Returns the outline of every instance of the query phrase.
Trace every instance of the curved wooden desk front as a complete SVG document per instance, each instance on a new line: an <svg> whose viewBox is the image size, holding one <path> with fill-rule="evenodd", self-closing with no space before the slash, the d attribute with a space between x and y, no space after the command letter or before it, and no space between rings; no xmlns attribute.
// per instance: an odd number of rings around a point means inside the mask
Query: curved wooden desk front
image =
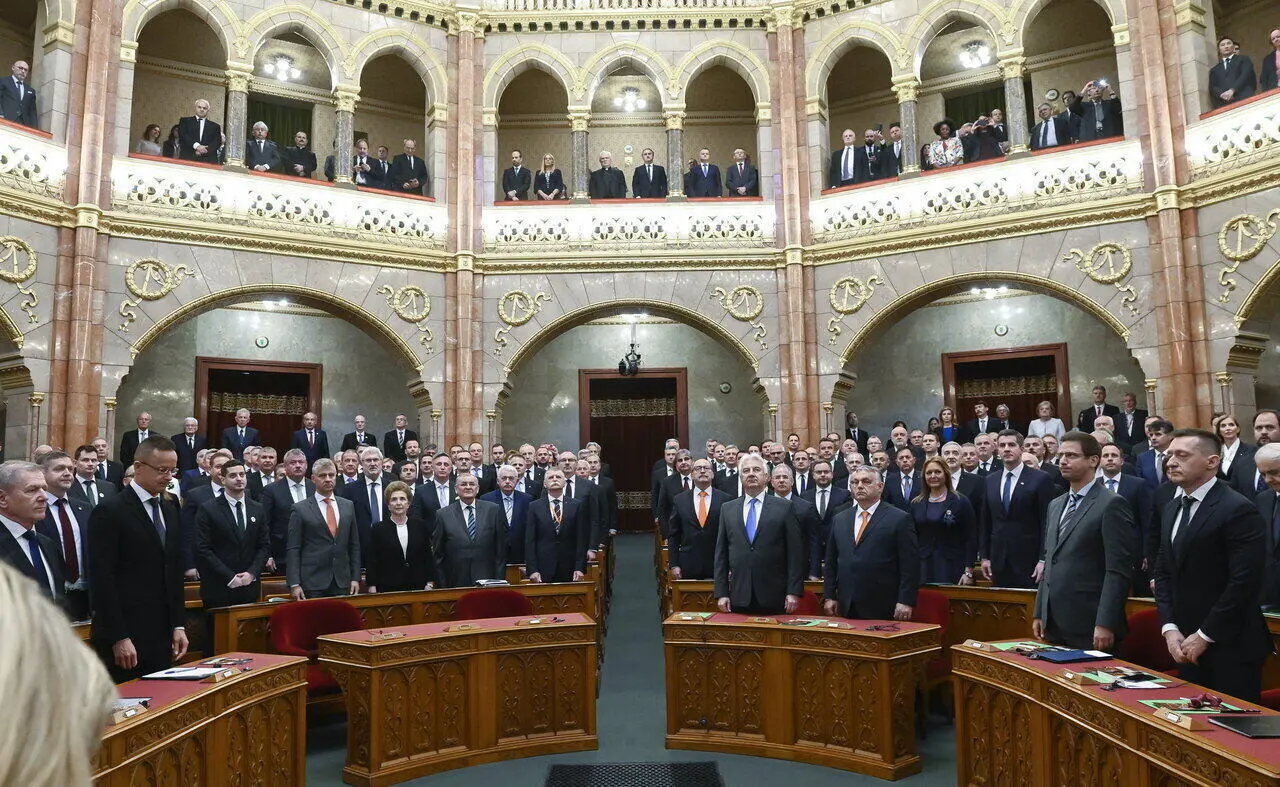
<svg viewBox="0 0 1280 787"><path fill-rule="evenodd" d="M374 641L374 629L319 637L320 659L343 687L348 715L348 750L344 778L349 784L378 787L449 769L507 759L597 748L596 725L596 622L584 614L568 613L527 625L528 617L430 623L388 629L405 636Z"/></svg>
<svg viewBox="0 0 1280 787"><path fill-rule="evenodd" d="M915 690L926 663L940 654L940 627L931 624L899 623L896 630L866 630L871 625L892 625L887 622L819 618L850 625L850 629L787 626L781 623L798 617L819 619L815 616L777 616L774 623L751 623L746 615L717 613L704 621L677 613L665 620L668 748L718 751L799 761L859 772L886 779L898 779L921 771L921 763L915 749Z"/></svg>

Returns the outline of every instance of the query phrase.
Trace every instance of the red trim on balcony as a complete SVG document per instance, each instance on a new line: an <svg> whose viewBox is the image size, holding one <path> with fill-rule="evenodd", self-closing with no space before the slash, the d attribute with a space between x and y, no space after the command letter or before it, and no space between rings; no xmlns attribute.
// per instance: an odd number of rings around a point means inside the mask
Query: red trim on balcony
<svg viewBox="0 0 1280 787"><path fill-rule="evenodd" d="M188 160L176 159L168 157L137 153L129 153L127 158L155 162L165 164L222 171L224 166L217 164L205 163Z"/></svg>
<svg viewBox="0 0 1280 787"><path fill-rule="evenodd" d="M360 192L378 195L390 196L433 203L437 200L433 197L396 191L386 190L362 186L356 186L356 190Z"/></svg>
<svg viewBox="0 0 1280 787"><path fill-rule="evenodd" d="M1265 92L1258 93L1250 97L1204 113L1199 116L1200 121L1206 119L1230 112L1280 93L1280 88L1274 88Z"/></svg>
<svg viewBox="0 0 1280 787"><path fill-rule="evenodd" d="M0 118L0 127L6 128L33 136L48 140L52 140L53 136L51 132L41 130Z"/></svg>

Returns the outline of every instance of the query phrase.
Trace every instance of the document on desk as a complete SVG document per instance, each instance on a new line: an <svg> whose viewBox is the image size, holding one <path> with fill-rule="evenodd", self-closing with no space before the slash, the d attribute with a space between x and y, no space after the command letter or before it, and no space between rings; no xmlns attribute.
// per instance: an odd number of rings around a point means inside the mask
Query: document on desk
<svg viewBox="0 0 1280 787"><path fill-rule="evenodd" d="M144 680L201 680L222 671L220 667L175 667L141 676Z"/></svg>

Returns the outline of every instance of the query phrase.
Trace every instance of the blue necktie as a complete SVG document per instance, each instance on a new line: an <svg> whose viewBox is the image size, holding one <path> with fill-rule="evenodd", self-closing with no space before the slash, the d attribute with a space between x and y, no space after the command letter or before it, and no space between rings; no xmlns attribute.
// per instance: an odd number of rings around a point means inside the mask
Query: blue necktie
<svg viewBox="0 0 1280 787"><path fill-rule="evenodd" d="M161 513L158 498L154 497L148 501L152 509L151 514L152 521L160 540L163 545L166 539L166 528Z"/></svg>
<svg viewBox="0 0 1280 787"><path fill-rule="evenodd" d="M758 520L757 507L759 500L753 497L749 500L748 511L745 526L746 531L749 542L753 542L756 535Z"/></svg>
<svg viewBox="0 0 1280 787"><path fill-rule="evenodd" d="M1002 494L1002 506L1006 514L1009 509L1011 497L1013 480L1014 475L1010 472L1006 472L1005 481Z"/></svg>
<svg viewBox="0 0 1280 787"><path fill-rule="evenodd" d="M1110 491L1114 493L1118 493L1118 480L1114 479L1110 479L1106 482Z"/></svg>
<svg viewBox="0 0 1280 787"><path fill-rule="evenodd" d="M475 514L472 506L466 506L466 527L468 535L471 541L475 541L477 536Z"/></svg>
<svg viewBox="0 0 1280 787"><path fill-rule="evenodd" d="M50 580L38 543L37 535L34 530L27 530L22 537L27 540L29 553L37 579L40 583L43 591L53 598L53 591L50 585Z"/></svg>
<svg viewBox="0 0 1280 787"><path fill-rule="evenodd" d="M1280 495L1273 502L1273 549L1276 543L1280 543Z"/></svg>
<svg viewBox="0 0 1280 787"><path fill-rule="evenodd" d="M1261 472L1256 472L1257 479L1256 484L1256 493L1260 493L1266 490L1268 486L1264 476Z"/></svg>

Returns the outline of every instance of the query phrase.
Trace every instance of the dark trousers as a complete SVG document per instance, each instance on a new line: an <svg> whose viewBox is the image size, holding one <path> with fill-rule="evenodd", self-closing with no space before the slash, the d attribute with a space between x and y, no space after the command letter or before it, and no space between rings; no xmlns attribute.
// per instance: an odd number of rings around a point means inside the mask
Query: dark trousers
<svg viewBox="0 0 1280 787"><path fill-rule="evenodd" d="M67 590L65 602L67 611L73 621L89 620L91 616L91 606L88 592L84 590Z"/></svg>
<svg viewBox="0 0 1280 787"><path fill-rule="evenodd" d="M1211 645L1200 658L1199 664L1186 663L1178 664L1179 675L1183 680L1200 685L1214 692L1230 695L1249 702L1258 703L1261 699L1263 660L1242 660L1239 655L1219 644Z"/></svg>
<svg viewBox="0 0 1280 787"><path fill-rule="evenodd" d="M349 595L347 588L339 586L335 578L327 588L319 589L308 589L304 588L304 593L307 599L326 597L333 597Z"/></svg>
<svg viewBox="0 0 1280 787"><path fill-rule="evenodd" d="M1069 648L1081 650L1093 650L1093 633L1091 629L1088 633L1074 632L1063 632L1051 615L1045 623L1045 640L1051 644L1065 646ZM1115 654L1120 651L1122 637L1117 635L1114 643L1108 652Z"/></svg>
<svg viewBox="0 0 1280 787"><path fill-rule="evenodd" d="M100 659L108 669L111 679L117 684L136 679L151 673L166 669L172 666L171 640L167 638L162 643L153 637L151 643L139 637L131 639L138 654L138 664L133 670L125 670L116 665L111 643L94 642L94 648Z"/></svg>
<svg viewBox="0 0 1280 787"><path fill-rule="evenodd" d="M1036 585L1029 572L1012 570L1008 567L998 568L993 566L992 573L992 582L994 587L1035 589Z"/></svg>
<svg viewBox="0 0 1280 787"><path fill-rule="evenodd" d="M753 593L750 605L742 606L734 605L730 607L734 613L753 615L779 615L785 613L785 599L780 601L771 599L762 600Z"/></svg>

